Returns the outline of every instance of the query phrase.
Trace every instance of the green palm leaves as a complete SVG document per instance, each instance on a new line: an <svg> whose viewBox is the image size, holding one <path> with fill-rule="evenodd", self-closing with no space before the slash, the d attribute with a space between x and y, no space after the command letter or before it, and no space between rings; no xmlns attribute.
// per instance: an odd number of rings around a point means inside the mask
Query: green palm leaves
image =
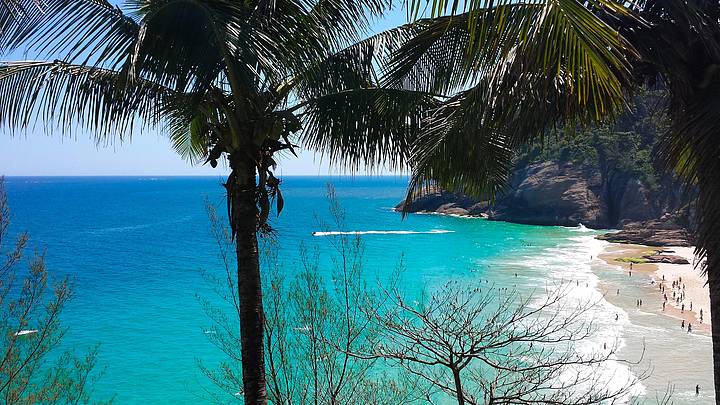
<svg viewBox="0 0 720 405"><path fill-rule="evenodd" d="M503 187L509 173L515 148L542 134L547 127L559 123L570 127L599 121L623 107L627 89L631 87L631 63L635 55L632 45L603 20L609 11L618 12L624 10L610 2L600 1L584 3L573 0L550 0L521 3L482 1L468 4L468 11L457 14L459 3L433 2L433 12L437 14L448 10L455 15L417 21L424 28L399 50L392 61L386 81L390 86L453 96L429 116L412 150L413 176L409 197L429 183L473 194L494 194Z"/></svg>

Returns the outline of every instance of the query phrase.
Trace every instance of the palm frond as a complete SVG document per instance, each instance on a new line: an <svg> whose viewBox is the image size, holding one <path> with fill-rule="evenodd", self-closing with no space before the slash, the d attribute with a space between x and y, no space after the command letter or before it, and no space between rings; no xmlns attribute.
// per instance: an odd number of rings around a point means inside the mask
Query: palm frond
<svg viewBox="0 0 720 405"><path fill-rule="evenodd" d="M408 198L429 182L435 182L452 190L474 195L493 196L499 192L510 173L513 151L543 133L547 127L562 123L568 128L602 121L624 107L626 98L632 86L631 63L636 54L629 43L612 28L576 0L550 0L526 4L503 2L498 6L431 21L418 21L426 27L398 51L386 79L389 85L421 91L459 93L426 119L412 154L413 182Z"/></svg>
<svg viewBox="0 0 720 405"><path fill-rule="evenodd" d="M360 88L326 95L304 102L301 116L305 125L300 138L303 144L325 155L333 162L337 162L346 169L355 170L365 167L371 168L384 166L394 169L406 167L409 148L419 131L421 121L425 113L439 104L437 100L425 93L390 89L372 88Z"/></svg>
<svg viewBox="0 0 720 405"><path fill-rule="evenodd" d="M181 157L187 160L192 164L204 163L209 160L213 146L220 145L224 142L223 136L229 133L226 123L227 119L219 107L217 100L204 98L204 94L177 94L166 100L162 108L162 115L164 119L163 132L167 133L173 148ZM212 158L217 159L219 155Z"/></svg>
<svg viewBox="0 0 720 405"><path fill-rule="evenodd" d="M42 62L29 61L0 64L0 122L14 131L26 129L37 121L41 121L49 131L59 130L62 134L71 134L75 126L92 131L101 142L117 134L122 140L139 118L146 125L156 124L161 120L160 109L164 99L172 94L170 90L151 82L139 80L127 82L122 74L109 70L78 65L73 65L58 61Z"/></svg>
<svg viewBox="0 0 720 405"><path fill-rule="evenodd" d="M289 84L301 100L313 98L332 93L350 89L378 87L380 83L381 69L386 66L393 54L403 44L417 33L419 27L415 24L407 24L390 30L379 33L357 42L318 61L299 71Z"/></svg>
<svg viewBox="0 0 720 405"><path fill-rule="evenodd" d="M478 9L460 15L419 22L426 28L399 50L386 77L386 83L419 91L452 92L475 86L480 80L497 89L510 87L508 80L517 81L540 75L548 78L535 92L554 91L559 82L567 91L568 112L574 104L582 110L575 109L583 118L600 119L621 106L624 98L623 89L630 88L632 61L636 55L630 43L586 7L574 0L548 0L529 3L501 4L485 9Z"/></svg>
<svg viewBox="0 0 720 405"><path fill-rule="evenodd" d="M514 150L517 146L517 139L501 127L492 127L473 115L473 109L462 106L473 98L464 94L460 94L436 109L425 121L422 130L413 144L411 153L412 173L406 201L408 206L414 197L436 187L478 197L493 198L504 190L513 166Z"/></svg>
<svg viewBox="0 0 720 405"><path fill-rule="evenodd" d="M309 17L323 32L324 36L332 46L331 49L335 50L346 44L359 41L361 37L370 30L373 19L380 17L390 8L391 2L387 0L317 0L311 4Z"/></svg>
<svg viewBox="0 0 720 405"><path fill-rule="evenodd" d="M206 159L208 154L208 143L211 131L208 127L208 122L200 116L195 116L189 123L183 122L172 122L169 126L169 134L171 143L174 150L183 158L194 164L200 163Z"/></svg>
<svg viewBox="0 0 720 405"><path fill-rule="evenodd" d="M20 17L0 31L0 51L8 51L27 44L30 51L49 59L59 58L81 64L103 65L108 68L116 68L124 62L128 51L133 45L140 26L130 17L125 15L121 10L105 0L17 0L23 11ZM0 10L0 21L3 14Z"/></svg>
<svg viewBox="0 0 720 405"><path fill-rule="evenodd" d="M135 0L131 9L133 14L138 16L140 26L137 39L130 54L133 76L145 78L182 92L195 92L208 89L231 64L235 70L232 80L240 81L235 85L254 89L257 78L252 65L258 61L244 60L244 53L237 47L243 44L250 44L249 30L245 28L248 13L242 3L224 0L205 1L201 0L189 1L165 0Z"/></svg>

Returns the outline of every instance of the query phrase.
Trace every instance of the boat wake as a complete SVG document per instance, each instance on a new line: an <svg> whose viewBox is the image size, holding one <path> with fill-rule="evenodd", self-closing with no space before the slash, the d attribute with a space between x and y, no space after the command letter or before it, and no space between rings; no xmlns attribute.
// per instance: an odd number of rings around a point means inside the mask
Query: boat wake
<svg viewBox="0 0 720 405"><path fill-rule="evenodd" d="M446 230L415 231L405 230L390 230L386 231L376 230L370 230L368 231L340 231L318 232L313 232L312 235L315 236L325 236L348 235L360 235L383 234L405 235L412 234L438 234L453 233L456 231Z"/></svg>

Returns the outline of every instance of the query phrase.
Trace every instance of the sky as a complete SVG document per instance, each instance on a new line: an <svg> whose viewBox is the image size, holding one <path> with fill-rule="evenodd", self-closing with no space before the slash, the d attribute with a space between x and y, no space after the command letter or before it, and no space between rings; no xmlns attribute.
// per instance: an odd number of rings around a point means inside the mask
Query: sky
<svg viewBox="0 0 720 405"><path fill-rule="evenodd" d="M41 125L22 134L12 134L5 128L0 127L0 175L15 176L90 176L113 175L221 175L227 172L227 165L220 165L215 170L208 165L192 165L181 158L172 150L169 140L158 132L144 131L135 131L130 142L115 142L109 145L97 145L89 134L78 133L71 137L62 137L58 134L47 133ZM314 175L347 174L340 169L329 164L326 159L310 150L301 150L297 159L293 156L280 158L277 173L281 175ZM377 32L406 22L405 11L398 9L391 12L386 18L376 23L373 31ZM35 59L31 55L15 54L1 55L0 60L5 61L28 59ZM379 174L391 174L387 170ZM355 174L367 174L363 172Z"/></svg>

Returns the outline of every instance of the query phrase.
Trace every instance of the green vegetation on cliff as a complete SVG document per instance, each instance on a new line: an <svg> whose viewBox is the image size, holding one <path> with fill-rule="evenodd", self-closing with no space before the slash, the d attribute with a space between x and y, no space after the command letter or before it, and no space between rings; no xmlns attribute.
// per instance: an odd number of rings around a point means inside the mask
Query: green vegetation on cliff
<svg viewBox="0 0 720 405"><path fill-rule="evenodd" d="M613 122L584 129L578 129L572 133L568 131L551 131L549 135L530 146L519 157L518 166L536 162L551 161L579 164L596 169L605 178L633 178L638 179L651 191L661 191L663 173L653 161L653 151L658 141L668 128L668 119L665 113L665 92L661 90L644 90L636 96L633 105Z"/></svg>

